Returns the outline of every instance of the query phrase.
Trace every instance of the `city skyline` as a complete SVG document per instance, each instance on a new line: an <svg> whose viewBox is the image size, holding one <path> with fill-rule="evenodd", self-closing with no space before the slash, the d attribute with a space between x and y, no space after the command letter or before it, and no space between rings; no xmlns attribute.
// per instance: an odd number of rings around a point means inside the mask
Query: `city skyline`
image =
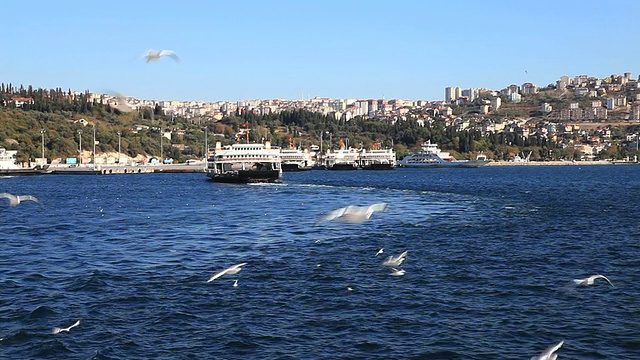
<svg viewBox="0 0 640 360"><path fill-rule="evenodd" d="M601 3L579 1L493 4L404 1L394 3L393 9L381 1L328 1L318 5L290 1L215 3L193 1L176 3L165 1L136 3L110 2L109 6L75 1L37 4L27 11L16 3L7 3L4 8L11 16L4 22L5 52L0 58L0 81L45 88L58 87L102 93L115 92L143 99L205 101L259 99L306 99L316 97L369 99L443 100L445 87L501 89L511 84L533 83L543 87L564 75L572 76L587 74L601 78L621 72L639 73L634 61L640 51L631 46L619 48L616 43L640 27L634 20L640 5L630 1L615 1L607 4L617 15L612 19L603 19ZM141 57L149 48L174 50L180 57L180 63L164 57L149 63Z"/></svg>

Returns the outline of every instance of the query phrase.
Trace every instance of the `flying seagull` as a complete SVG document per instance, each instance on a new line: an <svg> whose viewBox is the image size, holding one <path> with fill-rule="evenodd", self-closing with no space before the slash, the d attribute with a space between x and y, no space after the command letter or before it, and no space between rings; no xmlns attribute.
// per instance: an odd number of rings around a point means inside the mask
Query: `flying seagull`
<svg viewBox="0 0 640 360"><path fill-rule="evenodd" d="M376 254L375 256L377 257L379 255L383 253L384 253L384 251L382 247Z"/></svg>
<svg viewBox="0 0 640 360"><path fill-rule="evenodd" d="M69 332L72 328L77 326L80 324L80 320L78 320L72 325L66 328L61 328L55 327L52 332L53 334L57 334L61 332L65 331Z"/></svg>
<svg viewBox="0 0 640 360"><path fill-rule="evenodd" d="M18 205L23 201L33 201L39 204L39 200L35 197L30 195L20 195L20 196L7 193L0 193L0 198L5 198L9 199L9 203L11 207L14 207Z"/></svg>
<svg viewBox="0 0 640 360"><path fill-rule="evenodd" d="M158 51L151 49L150 48L144 56L147 60L146 62L148 63L152 61L156 60L163 56L168 56L172 58L177 61L179 61L179 57L176 55L174 51L170 50L162 50Z"/></svg>
<svg viewBox="0 0 640 360"><path fill-rule="evenodd" d="M408 251L404 251L404 252L396 256L391 256L387 257L383 263L384 266L395 267L399 266L406 260L406 256Z"/></svg>
<svg viewBox="0 0 640 360"><path fill-rule="evenodd" d="M233 284L233 287L238 287L238 280L236 279Z"/></svg>
<svg viewBox="0 0 640 360"><path fill-rule="evenodd" d="M564 341L560 341L559 343L548 348L539 355L537 356L532 357L531 360L556 360L558 356L558 355L554 353L557 352L560 348L563 345Z"/></svg>
<svg viewBox="0 0 640 360"><path fill-rule="evenodd" d="M613 288L613 285L609 279L602 275L593 275L589 277L584 279L574 279L573 282L577 285L582 286L586 286L593 285L596 279L602 279L609 283Z"/></svg>
<svg viewBox="0 0 640 360"><path fill-rule="evenodd" d="M335 210L321 217L318 221L318 223L334 220L350 223L361 223L369 219L375 211L385 211L387 207L387 203L378 203L366 207L354 206L352 205Z"/></svg>
<svg viewBox="0 0 640 360"><path fill-rule="evenodd" d="M125 113L133 111L135 108L134 106L128 103L127 99L124 95L120 94L116 94L116 104L111 106L111 107L116 109L120 111L121 112Z"/></svg>
<svg viewBox="0 0 640 360"><path fill-rule="evenodd" d="M242 268L240 268L248 263L242 263L230 267L215 274L206 282L208 283L224 275L229 274L235 274L239 272Z"/></svg>

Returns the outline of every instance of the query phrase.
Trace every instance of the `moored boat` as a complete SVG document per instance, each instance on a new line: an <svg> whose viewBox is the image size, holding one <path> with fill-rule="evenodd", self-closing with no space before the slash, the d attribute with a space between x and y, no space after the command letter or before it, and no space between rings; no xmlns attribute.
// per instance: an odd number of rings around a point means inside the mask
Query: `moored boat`
<svg viewBox="0 0 640 360"><path fill-rule="evenodd" d="M406 156L397 163L398 167L417 168L448 168L452 167L467 168L476 168L484 165L489 162L484 155L480 155L474 160L457 160L447 152L445 152L438 148L437 144L433 144L429 141L422 145L421 149L413 153Z"/></svg>
<svg viewBox="0 0 640 360"><path fill-rule="evenodd" d="M373 149L369 150L362 150L360 154L358 162L360 167L365 170L390 170L396 168L396 152L392 149Z"/></svg>
<svg viewBox="0 0 640 360"><path fill-rule="evenodd" d="M294 149L280 149L281 163L281 167L284 172L297 171L302 171L311 170L315 164L309 151L305 149L306 150Z"/></svg>
<svg viewBox="0 0 640 360"><path fill-rule="evenodd" d="M214 152L208 156L206 171L207 176L213 181L217 182L240 183L275 182L279 181L282 176L282 172L280 150L277 148L272 148L269 140L264 143L250 144L235 144L222 147L221 142L217 141Z"/></svg>

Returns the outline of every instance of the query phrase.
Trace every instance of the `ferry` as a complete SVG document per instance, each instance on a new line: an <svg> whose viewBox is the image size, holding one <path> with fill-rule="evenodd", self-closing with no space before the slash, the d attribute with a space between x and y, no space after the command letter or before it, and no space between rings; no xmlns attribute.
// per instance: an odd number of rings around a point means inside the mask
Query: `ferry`
<svg viewBox="0 0 640 360"><path fill-rule="evenodd" d="M32 167L24 167L20 165L17 159L17 150L8 150L4 148L0 148L0 176L30 175L37 175L45 173L45 169L42 166Z"/></svg>
<svg viewBox="0 0 640 360"><path fill-rule="evenodd" d="M312 156L308 149L303 150L291 148L289 149L280 149L281 163L281 167L284 172L295 171L303 171L310 170L314 167L315 163L312 158Z"/></svg>
<svg viewBox="0 0 640 360"><path fill-rule="evenodd" d="M232 144L222 147L220 141L217 141L214 152L207 156L207 162L206 173L210 180L217 182L238 183L250 183L279 182L282 176L281 157L279 148L272 148L270 142L260 143Z"/></svg>
<svg viewBox="0 0 640 360"><path fill-rule="evenodd" d="M415 168L450 168L454 167L465 168L476 168L484 165L489 162L485 155L480 154L475 160L457 160L447 152L445 152L438 148L438 144L433 144L429 141L423 144L421 149L405 157L396 164L400 167Z"/></svg>
<svg viewBox="0 0 640 360"><path fill-rule="evenodd" d="M348 149L342 149L335 151L328 151L325 157L325 168L328 170L357 170L359 167L358 163L359 161L359 151L356 149L350 148Z"/></svg>
<svg viewBox="0 0 640 360"><path fill-rule="evenodd" d="M328 170L357 170L359 167L358 161L359 162L360 151L356 149L349 147L347 150L344 143L341 139L340 142L340 149L336 151L332 151L329 149L324 157L325 167Z"/></svg>
<svg viewBox="0 0 640 360"><path fill-rule="evenodd" d="M365 170L390 170L396 168L396 152L392 149L374 149L370 150L362 150L360 154L358 162L360 167Z"/></svg>

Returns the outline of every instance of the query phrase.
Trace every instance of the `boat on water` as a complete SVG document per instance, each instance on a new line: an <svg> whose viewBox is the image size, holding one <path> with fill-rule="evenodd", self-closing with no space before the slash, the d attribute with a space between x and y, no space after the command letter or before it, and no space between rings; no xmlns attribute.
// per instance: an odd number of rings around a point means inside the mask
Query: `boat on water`
<svg viewBox="0 0 640 360"><path fill-rule="evenodd" d="M207 160L206 174L211 180L216 182L241 183L279 182L282 176L280 149L271 147L270 140L263 143L250 143L229 145L222 147L220 141L217 141L214 152L208 155Z"/></svg>
<svg viewBox="0 0 640 360"><path fill-rule="evenodd" d="M397 162L398 167L415 168L476 168L484 165L489 162L485 155L481 154L477 156L475 160L457 160L447 152L442 151L437 144L433 144L429 141L428 141L422 145L421 149L405 157Z"/></svg>
<svg viewBox="0 0 640 360"><path fill-rule="evenodd" d="M340 143L340 149L332 151L333 150L329 149L324 157L325 169L330 170L355 170L359 169L359 162L360 150L349 147L347 149L344 142L341 138Z"/></svg>
<svg viewBox="0 0 640 360"><path fill-rule="evenodd" d="M350 148L348 149L342 149L335 151L328 151L325 157L325 168L328 170L355 170L359 169L359 151L356 149Z"/></svg>
<svg viewBox="0 0 640 360"><path fill-rule="evenodd" d="M396 152L392 149L373 149L369 150L362 150L360 153L358 162L361 169L368 170L393 170L396 166Z"/></svg>
<svg viewBox="0 0 640 360"><path fill-rule="evenodd" d="M43 167L39 166L35 167L24 167L20 165L17 159L17 150L8 150L4 148L0 148L0 176L30 175L37 175L41 174L46 173L46 167L48 166Z"/></svg>
<svg viewBox="0 0 640 360"><path fill-rule="evenodd" d="M299 171L303 171L310 170L315 166L315 162L313 159L311 154L308 149L303 150L292 148L288 149L280 149L281 165L283 172Z"/></svg>

